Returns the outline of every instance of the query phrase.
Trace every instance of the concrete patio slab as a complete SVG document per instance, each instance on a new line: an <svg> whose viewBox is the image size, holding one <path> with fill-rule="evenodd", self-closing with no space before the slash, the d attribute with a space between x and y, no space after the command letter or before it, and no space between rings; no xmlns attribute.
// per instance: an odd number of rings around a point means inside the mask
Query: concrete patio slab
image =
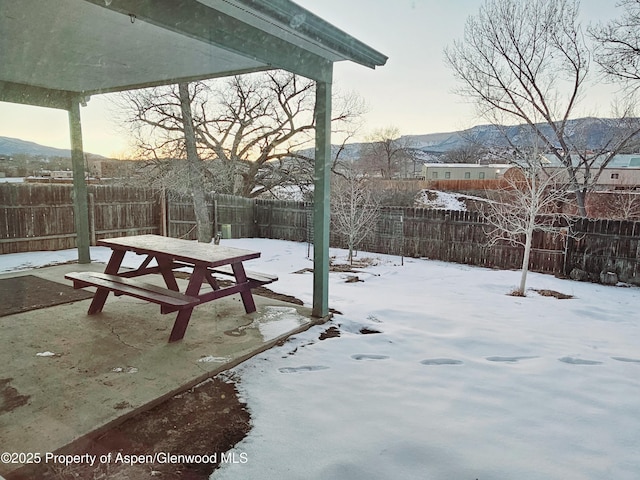
<svg viewBox="0 0 640 480"><path fill-rule="evenodd" d="M84 436L104 430L271 347L288 336L308 328L317 322L308 308L256 295L257 313L245 314L239 294L198 306L194 311L184 339L171 345L167 342L176 314L161 315L159 307L130 297L110 295L102 313L91 317L86 314L90 300L67 304L0 317L0 452L37 452L44 455ZM0 276L35 275L69 285L64 276L68 271L90 270L103 271L103 264L57 266ZM20 463L0 463L0 476L18 468Z"/></svg>

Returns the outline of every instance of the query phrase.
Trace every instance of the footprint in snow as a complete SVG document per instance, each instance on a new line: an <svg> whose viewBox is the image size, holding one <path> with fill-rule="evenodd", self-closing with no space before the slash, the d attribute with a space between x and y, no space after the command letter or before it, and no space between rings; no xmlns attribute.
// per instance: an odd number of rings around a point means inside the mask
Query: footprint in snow
<svg viewBox="0 0 640 480"><path fill-rule="evenodd" d="M486 360L493 362L518 363L517 362L521 360L540 358L537 356L510 356L512 357L507 356L503 357L504 356L492 356L490 357L486 357Z"/></svg>
<svg viewBox="0 0 640 480"><path fill-rule="evenodd" d="M610 357L613 359L617 361L623 362L634 363L640 364L640 359L636 359L624 357Z"/></svg>
<svg viewBox="0 0 640 480"><path fill-rule="evenodd" d="M565 357L558 359L559 361L570 364L577 365L599 365L603 363L603 362L598 361L581 359L577 358L569 357Z"/></svg>
<svg viewBox="0 0 640 480"><path fill-rule="evenodd" d="M387 359L390 357L385 355L369 354L353 354L355 355L351 355L351 358L355 360L382 360Z"/></svg>
<svg viewBox="0 0 640 480"><path fill-rule="evenodd" d="M460 360L445 358L434 358L432 359L426 359L421 361L420 363L424 365L461 365L464 363Z"/></svg>
<svg viewBox="0 0 640 480"><path fill-rule="evenodd" d="M328 366L316 365L306 365L298 367L284 367L277 369L281 373L291 373L304 372L324 370L329 368Z"/></svg>

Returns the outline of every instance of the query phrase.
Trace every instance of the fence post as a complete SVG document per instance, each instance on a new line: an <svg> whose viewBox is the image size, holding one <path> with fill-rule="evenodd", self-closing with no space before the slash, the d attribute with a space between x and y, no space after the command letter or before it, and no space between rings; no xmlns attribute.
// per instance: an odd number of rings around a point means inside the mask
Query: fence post
<svg viewBox="0 0 640 480"><path fill-rule="evenodd" d="M160 194L160 236L167 236L168 225L167 216L167 209L166 192L164 188L162 188Z"/></svg>
<svg viewBox="0 0 640 480"><path fill-rule="evenodd" d="M216 194L214 194L213 199L213 222L214 237L219 241L221 237L221 232L219 227L218 208L218 202Z"/></svg>
<svg viewBox="0 0 640 480"><path fill-rule="evenodd" d="M306 207L307 209L306 213L307 229L306 227L307 233L307 258L311 258L311 249L313 242L314 233L313 208Z"/></svg>
<svg viewBox="0 0 640 480"><path fill-rule="evenodd" d="M576 240L575 234L579 228L582 232L584 229L584 224L583 219L570 218L568 221L568 229L564 252L563 267L563 274L567 277L569 277L571 272L573 254L575 250Z"/></svg>
<svg viewBox="0 0 640 480"><path fill-rule="evenodd" d="M404 215L401 211L400 216L400 247L401 261L401 265L404 266Z"/></svg>
<svg viewBox="0 0 640 480"><path fill-rule="evenodd" d="M93 193L88 193L89 205L89 212L88 210L89 218L90 244L91 246L95 246L97 242L96 234L95 215L95 197Z"/></svg>
<svg viewBox="0 0 640 480"><path fill-rule="evenodd" d="M167 236L170 237L176 236L172 231L171 222L172 224L171 211L171 196L169 192L165 192L165 209Z"/></svg>

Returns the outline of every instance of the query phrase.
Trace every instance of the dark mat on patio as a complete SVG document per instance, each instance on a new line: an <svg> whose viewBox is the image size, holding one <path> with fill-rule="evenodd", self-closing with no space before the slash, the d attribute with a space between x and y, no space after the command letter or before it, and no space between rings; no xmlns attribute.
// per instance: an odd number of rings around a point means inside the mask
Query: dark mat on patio
<svg viewBox="0 0 640 480"><path fill-rule="evenodd" d="M93 294L83 290L75 290L70 286L40 278L32 275L22 276L0 279L0 317L8 315L77 301L92 298Z"/></svg>

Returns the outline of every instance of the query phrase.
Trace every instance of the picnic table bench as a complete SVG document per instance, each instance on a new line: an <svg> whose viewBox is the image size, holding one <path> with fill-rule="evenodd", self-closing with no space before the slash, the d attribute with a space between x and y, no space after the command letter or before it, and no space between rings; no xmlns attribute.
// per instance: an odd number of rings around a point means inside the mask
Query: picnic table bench
<svg viewBox="0 0 640 480"><path fill-rule="evenodd" d="M255 286L260 286L271 283L278 280L278 276L253 271L245 270L246 276L248 281L252 283L252 289ZM209 270L213 273L230 276L235 276L231 265L223 265L218 267L212 268Z"/></svg>
<svg viewBox="0 0 640 480"><path fill-rule="evenodd" d="M192 307L200 303L200 299L196 297L191 297L176 291L124 277L97 272L70 272L64 277L74 281L74 288L81 288L92 286L107 289L118 295L127 295L161 305L161 313L167 313L175 309Z"/></svg>
<svg viewBox="0 0 640 480"><path fill-rule="evenodd" d="M104 273L90 272L73 272L66 274L65 278L72 280L75 288L96 287L96 291L88 312L89 316L101 312L109 294L126 295L160 305L162 314L178 311L169 340L173 342L183 338L193 310L198 305L239 292L247 313L255 312L256 308L250 289L278 280L276 276L255 272L246 272L242 262L260 257L260 252L152 235L142 235L101 240L97 244L113 249ZM120 271L123 258L128 251L147 256L137 269ZM185 293L179 291L174 271L185 267L192 269ZM167 288L141 281L137 277L160 273L163 278ZM234 281L233 285L221 287L213 274L231 276ZM205 281L211 286L212 291L200 292ZM157 265L151 265L154 259Z"/></svg>

